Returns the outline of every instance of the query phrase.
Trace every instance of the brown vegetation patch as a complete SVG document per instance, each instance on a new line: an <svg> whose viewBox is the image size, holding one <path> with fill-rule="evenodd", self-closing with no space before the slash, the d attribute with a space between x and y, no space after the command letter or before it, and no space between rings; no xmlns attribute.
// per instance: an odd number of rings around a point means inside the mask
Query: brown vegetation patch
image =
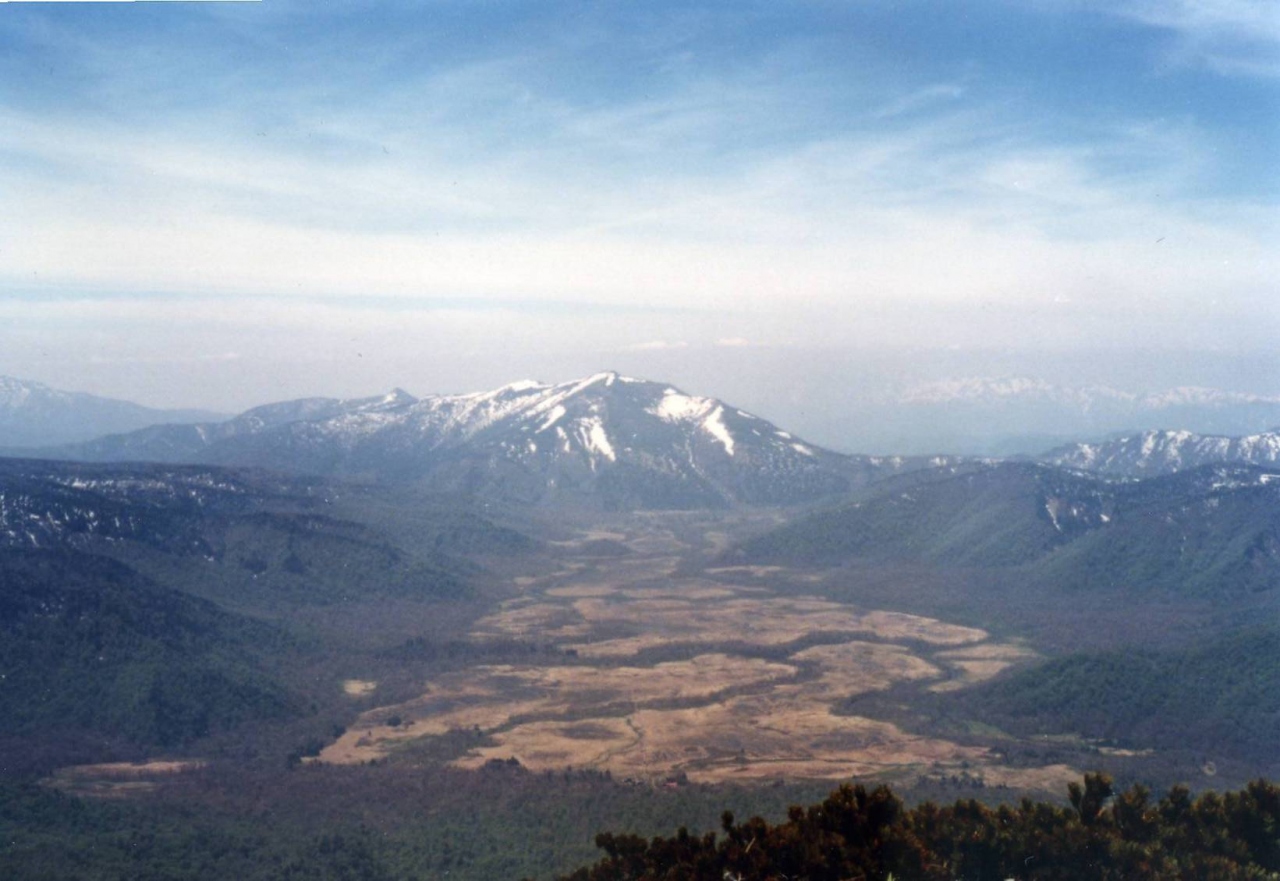
<svg viewBox="0 0 1280 881"><path fill-rule="evenodd" d="M729 587L692 585L667 588L636 588L620 591L621 595L634 600L649 600L672 599L685 603L729 599L738 595L740 591Z"/></svg>
<svg viewBox="0 0 1280 881"><path fill-rule="evenodd" d="M776 575L786 571L784 567L773 565L740 565L705 569L705 572L710 575L746 575L754 577L764 577Z"/></svg>
<svg viewBox="0 0 1280 881"><path fill-rule="evenodd" d="M1082 775L1081 771L1064 764L1055 764L1036 768L1012 768L998 765L982 767L978 773L987 785L1000 785L1015 789L1038 790L1059 793L1065 790L1070 783L1078 783Z"/></svg>
<svg viewBox="0 0 1280 881"><path fill-rule="evenodd" d="M937 645L954 645L977 642L987 639L989 634L981 629L946 623L930 618L898 612L872 611L863 616L864 625L883 639L910 639Z"/></svg>
<svg viewBox="0 0 1280 881"><path fill-rule="evenodd" d="M606 585L575 585L575 586L551 588L545 592L548 597L565 598L573 599L611 596L617 593L617 588Z"/></svg>
<svg viewBox="0 0 1280 881"><path fill-rule="evenodd" d="M454 674L415 700L363 713L349 731L321 752L320 761L346 765L380 758L407 740L464 729L494 732L520 719L592 714L612 705L634 707L673 701L713 700L730 691L765 686L795 677L796 667L755 659L708 653L685 661L663 663L650 667L553 667L494 665ZM400 718L400 726L388 726L387 719Z"/></svg>
<svg viewBox="0 0 1280 881"><path fill-rule="evenodd" d="M914 734L882 720L836 715L833 707L850 696L916 682L939 688L964 687L1034 654L1014 643L989 643L986 631L916 615L856 608L814 596L777 596L761 581L749 586L730 582L785 577L779 567L723 567L709 572L723 580L675 575L681 541L640 527L625 540L634 555L524 583L529 590L476 624L473 639L553 641L577 655L574 663L493 665L448 674L413 701L371 711L320 756L324 762L359 762L383 757L410 739L466 729L485 734L488 742L454 762L465 769L514 758L533 771L592 768L625 777L660 780L678 771L705 782L876 777L907 779L922 774L985 774L988 781L1057 789L1074 769L998 769L987 749ZM684 646L697 654L690 659L644 665L626 661L646 651ZM810 645L782 660L776 657L794 643ZM623 541L619 532L589 537ZM833 642L812 646L818 634Z"/></svg>
<svg viewBox="0 0 1280 881"><path fill-rule="evenodd" d="M604 727L609 735L590 745L567 735L565 723L533 722L494 735L495 745L474 750L456 764L461 767L476 768L493 759L514 757L531 770L557 770L569 766L590 766L633 778L655 779L680 771L695 782L772 779L778 777L828 779L886 773L904 774L933 766L954 766L985 759L986 750L908 734L892 724L858 717L839 717L818 706L798 712L789 704L754 698L739 698L708 706L674 710L641 710L624 719L590 720Z"/></svg>
<svg viewBox="0 0 1280 881"><path fill-rule="evenodd" d="M572 705L596 698L612 702L620 699L638 703L669 700L708 699L732 689L776 682L793 678L797 671L794 666L717 653L699 655L688 660L660 663L650 667L601 667L579 666L557 667L513 666L485 668L493 675L506 676Z"/></svg>
<svg viewBox="0 0 1280 881"><path fill-rule="evenodd" d="M1015 643L993 643L940 652L934 657L950 665L959 676L932 686L930 691L939 692L959 690L992 678L1017 663L1037 657L1037 653L1026 647Z"/></svg>
<svg viewBox="0 0 1280 881"><path fill-rule="evenodd" d="M567 768L612 768L613 755L632 746L638 737L623 718L590 719L590 724L601 732L600 736L589 740L574 735L581 724L552 721L534 722L521 725L511 731L495 735L495 746L474 750L454 764L458 767L476 769L496 758L517 758L524 766L534 770L561 770Z"/></svg>
<svg viewBox="0 0 1280 881"><path fill-rule="evenodd" d="M522 637L531 635L548 636L555 634L566 636L581 636L590 633L590 628L573 609L560 604L525 600L521 599L505 602L499 612L481 619L476 624L475 630L477 637L500 635Z"/></svg>
<svg viewBox="0 0 1280 881"><path fill-rule="evenodd" d="M946 659L970 659L1019 661L1038 657L1037 653L1025 646L1018 643L1006 642L1004 643L989 643L939 652L936 657Z"/></svg>
<svg viewBox="0 0 1280 881"><path fill-rule="evenodd" d="M796 687L812 698L835 701L855 694L886 689L900 682L939 678L943 672L937 667L900 646L853 641L845 643L816 646L790 656L793 661L818 663L820 670L819 678Z"/></svg>
<svg viewBox="0 0 1280 881"><path fill-rule="evenodd" d="M42 781L48 787L81 797L118 798L153 790L168 778L205 768L207 762L200 760L154 760L140 763L118 762L64 767L54 772L53 776Z"/></svg>
<svg viewBox="0 0 1280 881"><path fill-rule="evenodd" d="M699 645L704 643L697 637L676 638L655 634L644 634L638 636L567 645L566 648L577 652L579 657L591 659L631 657L649 649L679 645Z"/></svg>
<svg viewBox="0 0 1280 881"><path fill-rule="evenodd" d="M740 643L764 646L784 645L815 633L840 633L873 635L883 639L905 639L952 647L986 640L987 632L914 615L876 610L864 612L816 597L743 596L744 590L690 579L669 585L634 587L594 584L561 586L548 589L540 600L510 601L498 612L477 623L477 634L578 640L600 630L629 628L664 644L671 641L710 644ZM593 657L626 655L625 643L615 643L606 649L590 649ZM649 645L636 643L636 652Z"/></svg>

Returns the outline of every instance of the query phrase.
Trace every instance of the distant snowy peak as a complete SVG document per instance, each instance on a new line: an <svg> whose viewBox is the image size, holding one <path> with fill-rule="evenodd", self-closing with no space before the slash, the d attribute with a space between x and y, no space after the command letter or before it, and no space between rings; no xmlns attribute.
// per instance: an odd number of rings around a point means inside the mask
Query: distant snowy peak
<svg viewBox="0 0 1280 881"><path fill-rule="evenodd" d="M1080 386L1061 386L1040 379L1025 377L970 377L921 383L907 389L899 398L900 402L910 404L941 404L958 403L996 405L1020 403L1052 403L1083 408L1098 406L1120 407L1132 411L1156 411L1180 407L1218 407L1248 405L1280 405L1280 396L1268 396L1196 386L1186 386L1152 392L1133 392L1102 385Z"/></svg>
<svg viewBox="0 0 1280 881"><path fill-rule="evenodd" d="M101 397L85 393L58 390L38 382L0 376L0 447L32 447L76 442L112 432L125 432L160 423L207 421L221 416L205 411L151 409L131 402Z"/></svg>
<svg viewBox="0 0 1280 881"><path fill-rule="evenodd" d="M424 399L417 409L407 414L424 435L434 434L436 443L451 444L470 440L496 442L521 458L538 452L541 445L561 454L575 454L616 462L642 456L710 456L715 448L730 459L740 454L761 458L764 448L815 457L814 451L792 439L766 421L712 398L690 395L669 386L608 372L557 385L524 382L489 393Z"/></svg>
<svg viewBox="0 0 1280 881"><path fill-rule="evenodd" d="M1225 406L1258 404L1267 405L1280 405L1280 396L1270 396L1224 390L1195 386L1185 386L1140 396L1139 402L1143 407L1154 410L1177 407L1200 406Z"/></svg>
<svg viewBox="0 0 1280 881"><path fill-rule="evenodd" d="M620 454L640 449L653 454L655 446L675 444L683 448L697 439L714 442L729 458L752 447L771 446L813 459L818 453L766 421L711 398L689 395L669 386L607 372L556 385L526 380L486 392L416 398L398 390L382 398L344 402L325 399L276 405L269 415L260 408L245 415L255 418L251 430L267 424L266 414L279 426L284 421L313 423L312 430L346 442L392 432L432 448L446 448L474 442L495 443L523 456L537 452L540 444L547 448L617 461Z"/></svg>
<svg viewBox="0 0 1280 881"><path fill-rule="evenodd" d="M1139 477L1185 470L1215 463L1235 465L1253 465L1272 468L1280 466L1280 430L1239 437L1203 435L1187 431L1146 431L1105 442L1074 444L1051 451L1041 458L1048 463L1107 474Z"/></svg>
<svg viewBox="0 0 1280 881"><path fill-rule="evenodd" d="M0 376L0 407L7 408L15 408L29 405L42 399L46 400L71 401L72 395L68 393L59 391L37 382L20 380L5 376Z"/></svg>
<svg viewBox="0 0 1280 881"><path fill-rule="evenodd" d="M960 403L996 404L1023 401L1034 401L1086 405L1096 399L1131 402L1136 399L1136 395L1103 386L1080 388L1058 386L1041 379L1025 377L970 377L926 382L910 387L901 396L901 402L911 404L937 404Z"/></svg>
<svg viewBox="0 0 1280 881"><path fill-rule="evenodd" d="M713 398L688 394L671 386L604 371L585 378L557 384L523 381L488 392L426 397L403 408L382 414L375 430L373 415L361 414L346 430L368 430L364 446L404 451L403 462L417 457L436 484L487 486L499 475L522 486L525 497L540 498L548 495L606 496L606 504L616 507L701 507L743 502L790 503L848 489L849 478L838 470L846 458L803 444L765 420ZM346 442L359 456L358 444Z"/></svg>

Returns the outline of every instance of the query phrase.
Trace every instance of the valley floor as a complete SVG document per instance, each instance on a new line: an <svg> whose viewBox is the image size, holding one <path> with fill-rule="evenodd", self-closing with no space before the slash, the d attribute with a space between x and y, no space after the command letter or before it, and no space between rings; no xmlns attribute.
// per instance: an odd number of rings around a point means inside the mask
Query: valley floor
<svg viewBox="0 0 1280 881"><path fill-rule="evenodd" d="M63 767L37 786L0 779L0 874L29 877L322 877L341 861L389 867L385 877L497 878L560 873L595 858L594 835L605 828L650 835L715 829L722 810L781 819L789 805L817 799L838 781L889 782L907 798L1010 800L1027 794L1061 800L1069 783L1096 769L1162 786L1179 779L1238 786L1212 763L1102 746L1061 730L1019 737L974 719L957 700L1004 671L1039 663L1055 649L1020 632L1021 614L952 616L947 605L902 588L895 603L890 573L863 581L856 570L729 565L723 553L738 539L776 523L776 514L758 511L729 514L635 514L541 523L548 550L493 559L476 595L465 600L374 599L295 610L290 623L322 649L312 669L320 708L288 730L236 731L149 762Z"/></svg>
<svg viewBox="0 0 1280 881"><path fill-rule="evenodd" d="M984 630L911 614L832 602L813 592L815 576L771 567L713 567L704 570L689 564L717 546L716 536L674 529L660 518L631 517L614 525L615 532L589 531L560 545L564 567L544 577L516 577L515 595L475 623L468 637L477 642L550 641L558 652L526 663L483 665L435 678L413 699L377 706L364 712L342 737L319 753L318 762L348 765L393 757L406 744L459 731L479 732L486 739L454 760L455 767L475 769L496 761L516 761L532 771L591 769L646 782L679 779L710 783L804 779L891 779L902 783L923 776L964 775L989 785L1060 792L1081 771L1064 763L1013 768L993 744L965 743L901 727L886 719L838 712L840 702L871 692L940 693L964 688L1038 655L1023 642L996 638ZM348 687L368 694L372 684L351 682Z"/></svg>

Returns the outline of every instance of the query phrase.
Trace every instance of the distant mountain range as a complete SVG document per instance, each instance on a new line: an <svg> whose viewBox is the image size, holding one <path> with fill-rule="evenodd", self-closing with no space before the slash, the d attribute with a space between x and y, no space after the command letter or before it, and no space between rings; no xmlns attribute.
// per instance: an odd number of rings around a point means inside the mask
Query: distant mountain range
<svg viewBox="0 0 1280 881"><path fill-rule="evenodd" d="M0 376L0 448L47 446L83 441L107 434L126 432L161 423L206 422L224 418L219 414L201 410L165 410L148 408L134 403L84 393L60 391L36 382Z"/></svg>
<svg viewBox="0 0 1280 881"><path fill-rule="evenodd" d="M901 441L891 448L906 452L934 449L982 455L1030 454L1078 439L1154 429L1180 429L1215 435L1248 435L1280 426L1280 397L1189 386L1156 391L1132 392L1101 385L1061 385L1029 377L966 377L918 384L881 398L867 413L879 421L878 434Z"/></svg>
<svg viewBox="0 0 1280 881"><path fill-rule="evenodd" d="M111 413L136 425L72 443L46 443L9 453L82 461L179 463L257 467L276 471L368 479L532 504L553 503L617 509L689 509L744 504L800 504L837 496L895 474L961 461L956 457L861 456L836 453L799 438L769 422L715 398L688 394L669 385L606 372L564 383L516 382L488 392L417 397L399 389L367 399L308 398L259 406L231 419L191 421L191 411L158 411L14 380L0 380L0 408L12 438L60 437L74 429L84 435ZM1185 426L1280 421L1280 398L1188 387L1141 395L1102 386L1067 387L1027 378L949 380L915 386L894 403L901 418L959 431L971 424L991 437L1033 424L1058 431L1077 426L1076 438L1117 433L1115 439L1059 446L1034 458L1046 463L1117 476L1149 476L1214 463L1280 465L1280 432L1198 435ZM1122 434L1111 429L1131 422L1179 427ZM55 412L68 429L49 428Z"/></svg>
<svg viewBox="0 0 1280 881"><path fill-rule="evenodd" d="M575 381L551 385L528 381L474 394L415 397L398 389L382 397L351 400L311 399L261 406L223 423L157 426L43 452L59 457L92 461L196 462L410 482L438 490L467 492L526 502L558 501L617 509L720 507L736 503L793 504L838 494L882 476L928 465L930 461L841 455L807 443L763 419L712 398L690 395L670 386L606 372Z"/></svg>
<svg viewBox="0 0 1280 881"><path fill-rule="evenodd" d="M1184 386L1157 392L1134 393L1100 385L1074 387L1058 385L1039 379L1024 377L971 377L922 383L910 388L899 399L905 404L939 404L963 402L994 406L1007 405L1017 402L1041 402L1069 406L1084 412L1111 409L1129 412L1163 412L1185 407L1223 408L1244 406L1280 408L1280 396L1266 396L1194 386Z"/></svg>
<svg viewBox="0 0 1280 881"><path fill-rule="evenodd" d="M1039 459L1053 464L1117 476L1139 477L1170 473L1213 463L1226 463L1272 467L1280 466L1280 430L1239 437L1201 435L1186 431L1161 430L1144 432L1101 442L1071 444L1046 453Z"/></svg>

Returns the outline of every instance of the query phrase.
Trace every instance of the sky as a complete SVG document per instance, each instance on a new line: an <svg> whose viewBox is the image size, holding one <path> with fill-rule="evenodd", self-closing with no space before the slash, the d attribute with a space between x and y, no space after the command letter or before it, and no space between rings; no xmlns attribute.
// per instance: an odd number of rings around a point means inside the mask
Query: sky
<svg viewBox="0 0 1280 881"><path fill-rule="evenodd" d="M201 406L230 412L290 396L471 391L527 377L556 381L614 368L726 398L776 418L790 414L821 436L824 413L903 381L983 371L1151 387L1193 383L1280 394L1280 6L1272 0L814 0L810 2L264 2L0 3L0 373L160 406Z"/></svg>

